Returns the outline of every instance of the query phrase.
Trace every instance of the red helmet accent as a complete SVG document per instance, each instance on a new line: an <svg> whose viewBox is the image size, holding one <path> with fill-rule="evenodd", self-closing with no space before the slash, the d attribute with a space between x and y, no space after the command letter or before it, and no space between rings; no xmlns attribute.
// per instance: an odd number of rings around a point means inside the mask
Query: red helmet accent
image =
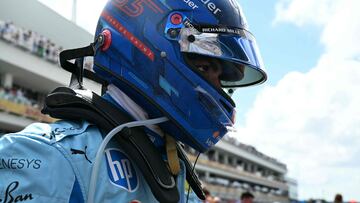
<svg viewBox="0 0 360 203"><path fill-rule="evenodd" d="M171 23L175 25L178 25L182 23L183 19L181 14L177 13L176 13L172 15L171 18Z"/></svg>
<svg viewBox="0 0 360 203"><path fill-rule="evenodd" d="M104 39L104 42L102 46L101 47L101 51L105 51L110 47L112 40L111 32L107 29L106 29L102 31L102 36L104 37L103 41Z"/></svg>

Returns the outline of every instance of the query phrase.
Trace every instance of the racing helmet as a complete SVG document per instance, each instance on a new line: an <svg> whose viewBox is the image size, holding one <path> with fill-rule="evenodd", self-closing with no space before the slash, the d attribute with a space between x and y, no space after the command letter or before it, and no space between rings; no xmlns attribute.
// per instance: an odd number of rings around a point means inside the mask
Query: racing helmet
<svg viewBox="0 0 360 203"><path fill-rule="evenodd" d="M267 78L259 51L254 36L249 32L247 23L240 6L236 0L109 0L101 14L96 30L95 39L98 45L95 51L93 68L96 74L108 82L115 85L132 98L135 102L146 110L150 118L164 116L168 117L169 121L159 125L167 134L201 152L205 151L215 144L233 128L235 113L235 104L231 98L231 94L237 88L263 83ZM218 71L216 83L204 73L210 68L216 67ZM198 61L205 61L209 64L197 64Z"/></svg>

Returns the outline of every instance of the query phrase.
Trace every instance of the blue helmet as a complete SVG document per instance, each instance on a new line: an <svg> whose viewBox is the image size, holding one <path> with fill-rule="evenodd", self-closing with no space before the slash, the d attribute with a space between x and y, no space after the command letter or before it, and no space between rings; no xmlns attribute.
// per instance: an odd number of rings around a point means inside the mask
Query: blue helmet
<svg viewBox="0 0 360 203"><path fill-rule="evenodd" d="M110 0L105 7L100 17L96 31L95 40L101 40L101 45L96 51L94 61L94 70L100 77L117 86L147 111L151 118L166 116L171 120L160 125L165 132L173 136L178 140L201 152L205 151L218 142L234 126L235 104L230 96L236 88L262 83L267 79L254 36L248 31L248 27L240 6L236 0ZM219 77L219 84L212 83L202 72L203 68L198 66L193 62L200 59L222 68Z"/></svg>

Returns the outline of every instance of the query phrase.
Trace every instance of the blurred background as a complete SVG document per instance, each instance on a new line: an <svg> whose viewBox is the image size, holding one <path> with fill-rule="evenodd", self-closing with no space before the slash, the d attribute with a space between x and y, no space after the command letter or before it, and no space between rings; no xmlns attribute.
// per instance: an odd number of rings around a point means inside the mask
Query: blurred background
<svg viewBox="0 0 360 203"><path fill-rule="evenodd" d="M358 105L360 101L360 39L357 35L360 31L360 1L354 0L266 0L239 0L246 15L251 30L257 40L266 65L269 79L264 85L237 90L233 97L237 105L237 131L225 138L210 151L200 156L196 170L202 182L212 195L220 198L222 202L237 202L242 193L248 191L255 195L255 202L332 202L336 194L341 193L347 202L355 202L360 200L360 111ZM6 133L20 130L32 122L51 122L55 120L40 113L44 97L52 90L59 86L68 85L70 74L62 70L58 64L58 53L65 49L85 46L92 42L97 20L107 0L0 0L0 135ZM85 81L86 87L100 93L100 86L90 81ZM187 148L190 159L195 161L195 150ZM84 65L91 70L92 58L87 58Z"/></svg>

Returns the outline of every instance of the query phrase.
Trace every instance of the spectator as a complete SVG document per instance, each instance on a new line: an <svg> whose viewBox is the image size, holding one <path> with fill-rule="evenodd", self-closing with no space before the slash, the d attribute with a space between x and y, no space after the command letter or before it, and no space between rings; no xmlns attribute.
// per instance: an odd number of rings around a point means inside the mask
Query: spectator
<svg viewBox="0 0 360 203"><path fill-rule="evenodd" d="M63 51L63 47L61 46L57 47L56 46L55 54L56 58L55 56L56 60L56 63L59 63L59 57L58 57L61 51Z"/></svg>
<svg viewBox="0 0 360 203"><path fill-rule="evenodd" d="M26 30L25 32L24 30L23 37L23 41L24 39L23 45L26 50L31 52L33 47L34 42L34 38L33 33L31 30Z"/></svg>
<svg viewBox="0 0 360 203"><path fill-rule="evenodd" d="M14 29L12 35L12 41L15 45L20 46L22 42L22 28L19 28L14 26Z"/></svg>
<svg viewBox="0 0 360 203"><path fill-rule="evenodd" d="M3 36L2 34L3 39L4 39L9 42L12 42L12 36L14 32L14 28L15 29L12 23L13 22L5 22L5 24L3 30Z"/></svg>
<svg viewBox="0 0 360 203"><path fill-rule="evenodd" d="M18 38L17 39L16 45L22 48L22 49L26 49L27 32L29 32L26 29L22 28L18 28L17 31Z"/></svg>
<svg viewBox="0 0 360 203"><path fill-rule="evenodd" d="M5 22L0 20L0 38L15 45L20 47L53 63L58 63L58 59L59 53L64 49L60 46L58 46L49 39L33 31L22 28L15 26L11 21ZM84 62L87 69L92 70L92 66L93 64L92 59L88 59Z"/></svg>
<svg viewBox="0 0 360 203"><path fill-rule="evenodd" d="M241 203L253 203L254 195L252 193L248 192L245 192L241 195L240 200L241 198Z"/></svg>
<svg viewBox="0 0 360 203"><path fill-rule="evenodd" d="M341 194L336 194L334 199L334 203L343 203L343 198Z"/></svg>
<svg viewBox="0 0 360 203"><path fill-rule="evenodd" d="M45 96L40 93L33 92L24 88L16 86L10 89L8 88L0 87L0 99L7 100L18 104L22 104L28 106L32 106L32 107L40 109L41 106L43 106L42 100L43 100Z"/></svg>
<svg viewBox="0 0 360 203"><path fill-rule="evenodd" d="M51 43L50 48L50 61L54 62L52 63L57 63L57 60L58 56L56 51L56 47L54 43Z"/></svg>
<svg viewBox="0 0 360 203"><path fill-rule="evenodd" d="M46 59L51 62L55 63L56 61L56 55L55 53L54 55L55 49L55 44L49 40L48 39L46 50ZM55 55L55 57L53 56Z"/></svg>
<svg viewBox="0 0 360 203"><path fill-rule="evenodd" d="M39 36L37 42L36 54L41 57L44 57L45 49L45 38L43 36Z"/></svg>

